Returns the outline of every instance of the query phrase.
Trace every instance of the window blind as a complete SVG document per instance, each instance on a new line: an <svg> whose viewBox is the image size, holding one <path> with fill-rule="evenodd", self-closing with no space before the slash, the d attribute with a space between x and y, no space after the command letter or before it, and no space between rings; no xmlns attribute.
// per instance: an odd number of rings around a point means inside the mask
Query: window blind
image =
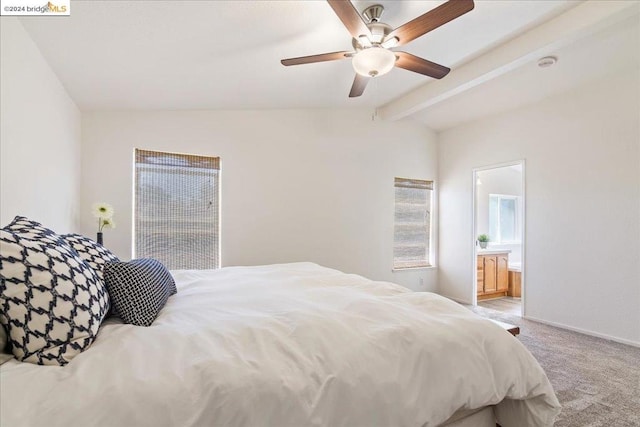
<svg viewBox="0 0 640 427"><path fill-rule="evenodd" d="M399 178L395 178L395 211L394 234L394 252L393 269L426 267L430 266L430 244L431 212L433 181Z"/></svg>
<svg viewBox="0 0 640 427"><path fill-rule="evenodd" d="M219 267L219 184L220 162L219 157L211 157L135 149L134 230L134 257L139 258L156 258L170 269L211 269Z"/></svg>

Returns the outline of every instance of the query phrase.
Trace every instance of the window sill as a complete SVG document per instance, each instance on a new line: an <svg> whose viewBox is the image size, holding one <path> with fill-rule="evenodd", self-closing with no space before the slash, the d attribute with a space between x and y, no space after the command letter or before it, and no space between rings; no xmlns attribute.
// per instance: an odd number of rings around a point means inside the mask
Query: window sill
<svg viewBox="0 0 640 427"><path fill-rule="evenodd" d="M520 241L506 241L504 242L489 242L488 247L494 246L509 245L515 245L522 244L522 242Z"/></svg>
<svg viewBox="0 0 640 427"><path fill-rule="evenodd" d="M433 265L429 266L416 267L396 268L392 268L392 272L394 273L398 272L402 272L420 270L429 270L436 269L437 267Z"/></svg>

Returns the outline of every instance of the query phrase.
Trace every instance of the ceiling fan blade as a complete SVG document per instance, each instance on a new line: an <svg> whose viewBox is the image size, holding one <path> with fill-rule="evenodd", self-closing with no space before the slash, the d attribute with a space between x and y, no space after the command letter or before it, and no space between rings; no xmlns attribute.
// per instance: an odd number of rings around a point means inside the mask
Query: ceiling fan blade
<svg viewBox="0 0 640 427"><path fill-rule="evenodd" d="M294 58L285 59L281 60L282 65L288 66L320 62L338 60L344 59L348 57L352 52L346 51L342 51L336 52L314 55Z"/></svg>
<svg viewBox="0 0 640 427"><path fill-rule="evenodd" d="M399 38L396 46L403 45L470 11L474 8L474 0L449 0L449 1L393 30L385 39L389 39L395 37Z"/></svg>
<svg viewBox="0 0 640 427"><path fill-rule="evenodd" d="M354 97L358 97L362 95L370 79L370 78L356 73L349 95L350 98Z"/></svg>
<svg viewBox="0 0 640 427"><path fill-rule="evenodd" d="M366 25L361 16L349 0L327 0L329 4L345 26L353 38L357 39L362 35L366 35L370 40L372 36L369 29Z"/></svg>
<svg viewBox="0 0 640 427"><path fill-rule="evenodd" d="M397 58L395 65L398 67L435 78L440 79L447 75L450 72L450 68L446 67L424 59L405 52L394 52Z"/></svg>

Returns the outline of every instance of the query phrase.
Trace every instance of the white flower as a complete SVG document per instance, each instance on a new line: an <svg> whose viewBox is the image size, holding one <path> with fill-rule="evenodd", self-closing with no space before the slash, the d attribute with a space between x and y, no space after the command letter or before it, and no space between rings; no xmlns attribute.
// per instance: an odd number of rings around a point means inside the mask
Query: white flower
<svg viewBox="0 0 640 427"><path fill-rule="evenodd" d="M114 215L114 211L113 207L109 204L105 203L95 203L92 207L92 212L95 217L101 219L110 219Z"/></svg>
<svg viewBox="0 0 640 427"><path fill-rule="evenodd" d="M100 230L101 232L103 228L115 228L116 226L114 220L111 218L101 218L100 220L101 224L100 226Z"/></svg>
<svg viewBox="0 0 640 427"><path fill-rule="evenodd" d="M98 219L98 232L102 232L104 227L111 228L115 228L115 223L113 220L114 210L112 206L107 203L102 202L98 203L94 203L92 207L92 212L94 216Z"/></svg>

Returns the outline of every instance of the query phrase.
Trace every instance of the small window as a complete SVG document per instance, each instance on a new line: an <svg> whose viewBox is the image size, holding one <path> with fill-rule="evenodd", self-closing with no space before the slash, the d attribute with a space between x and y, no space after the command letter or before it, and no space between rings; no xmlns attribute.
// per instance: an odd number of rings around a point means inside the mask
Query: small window
<svg viewBox="0 0 640 427"><path fill-rule="evenodd" d="M431 216L433 185L433 181L429 181L400 178L395 178L395 212L394 235L394 252L393 269L399 269L418 268L431 266Z"/></svg>
<svg viewBox="0 0 640 427"><path fill-rule="evenodd" d="M134 213L134 257L139 258L146 257L158 259L170 269L211 269L219 267L219 158L184 154L179 154L135 149Z"/></svg>
<svg viewBox="0 0 640 427"><path fill-rule="evenodd" d="M518 220L519 200L517 196L493 194L489 194L489 229L490 241L496 243L513 243L519 241L519 229L520 225Z"/></svg>

